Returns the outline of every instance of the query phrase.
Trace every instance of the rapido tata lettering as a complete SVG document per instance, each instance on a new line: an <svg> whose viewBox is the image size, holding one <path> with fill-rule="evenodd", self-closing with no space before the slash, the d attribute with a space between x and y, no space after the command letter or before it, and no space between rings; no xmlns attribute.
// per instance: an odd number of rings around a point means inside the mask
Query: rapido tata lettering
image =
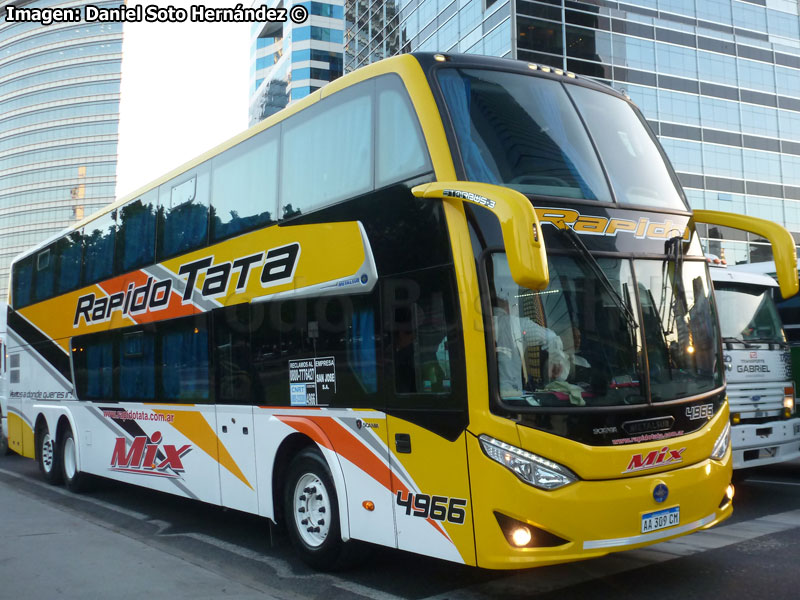
<svg viewBox="0 0 800 600"><path fill-rule="evenodd" d="M178 269L178 277L186 277L186 283L181 299L182 305L191 302L193 293L197 291L203 298L214 298L228 293L230 283L234 282L234 290L239 293L246 289L251 274L260 267L260 284L264 289L292 281L300 253L300 243L294 242L286 245L213 265L214 256L210 256L182 264ZM99 297L94 291L78 298L72 327L77 328L83 320L87 326L110 320L115 312L120 312L122 316L132 316L165 309L170 303L175 278L157 279L148 275L147 281L139 286L129 282L126 290ZM195 286L201 273L204 277L201 287L195 291Z"/></svg>

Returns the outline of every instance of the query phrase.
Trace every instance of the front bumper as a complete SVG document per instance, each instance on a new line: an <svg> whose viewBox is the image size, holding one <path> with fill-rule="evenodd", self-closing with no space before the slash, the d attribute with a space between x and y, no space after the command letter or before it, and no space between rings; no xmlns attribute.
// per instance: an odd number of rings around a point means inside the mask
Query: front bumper
<svg viewBox="0 0 800 600"><path fill-rule="evenodd" d="M469 453L478 567L499 569L510 569L540 566L601 556L610 552L631 549L673 538L715 525L732 515L732 503L725 500L725 491L731 480L731 454L729 450L722 462L708 460L669 471L635 477L595 481L582 480L558 490L548 492L536 489L520 481L512 473L483 454L475 437L469 436ZM557 546L516 548L511 545L500 527L495 512L533 526L564 539L565 543ZM672 527L642 534L642 515L676 506L680 506L680 523ZM662 504L654 501L654 489L661 482L669 488L669 495Z"/></svg>
<svg viewBox="0 0 800 600"><path fill-rule="evenodd" d="M732 427L733 468L738 469L762 466L800 458L800 418L781 420L760 424L741 424Z"/></svg>

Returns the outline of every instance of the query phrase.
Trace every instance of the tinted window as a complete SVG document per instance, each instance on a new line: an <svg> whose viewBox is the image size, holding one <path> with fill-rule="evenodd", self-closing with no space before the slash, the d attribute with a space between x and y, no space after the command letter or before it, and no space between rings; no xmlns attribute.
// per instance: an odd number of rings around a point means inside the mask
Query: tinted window
<svg viewBox="0 0 800 600"><path fill-rule="evenodd" d="M87 285L110 277L113 273L115 237L116 233L116 213L110 213L85 226L85 266L83 272L83 284Z"/></svg>
<svg viewBox="0 0 800 600"><path fill-rule="evenodd" d="M509 186L524 193L611 201L610 192L590 139L564 89L559 82L531 76L483 70L448 69L438 70L438 78L456 136L467 180Z"/></svg>
<svg viewBox="0 0 800 600"><path fill-rule="evenodd" d="M277 208L277 178L279 139L279 126L263 132L225 152L220 156L213 159L213 171L211 200L212 208L212 241L217 241L270 223L276 220Z"/></svg>
<svg viewBox="0 0 800 600"><path fill-rule="evenodd" d="M122 334L119 353L120 359L119 383L120 399L125 400L154 400L155 394L155 349L154 336L151 332L143 331L136 331Z"/></svg>
<svg viewBox="0 0 800 600"><path fill-rule="evenodd" d="M217 390L217 402L235 404L249 403L252 396L252 388L250 367L249 320L249 304L241 304L221 309L214 312L214 358L216 366Z"/></svg>
<svg viewBox="0 0 800 600"><path fill-rule="evenodd" d="M283 125L281 173L281 218L287 218L372 189L372 98L368 91L373 84L368 82L335 94L329 98L286 120Z"/></svg>
<svg viewBox="0 0 800 600"><path fill-rule="evenodd" d="M50 248L41 251L36 254L36 267L37 271L36 278L36 285L34 301L41 301L53 296L54 291L55 273L55 258L54 253Z"/></svg>
<svg viewBox="0 0 800 600"><path fill-rule="evenodd" d="M143 197L128 204L120 209L120 225L117 237L118 272L125 272L154 262L155 247L156 205L157 191L151 191Z"/></svg>
<svg viewBox="0 0 800 600"><path fill-rule="evenodd" d="M685 210L686 208L655 139L634 110L629 104L610 95L573 85L568 88L578 107L597 146L610 178L618 202L638 205Z"/></svg>
<svg viewBox="0 0 800 600"><path fill-rule="evenodd" d="M396 77L386 77L378 80L379 91L377 92L378 108L376 183L377 187L403 180L431 169L427 151L421 134L420 127L407 94L401 81Z"/></svg>
<svg viewBox="0 0 800 600"><path fill-rule="evenodd" d="M205 163L196 169L159 187L159 201L157 243L159 261L200 247L207 243L208 225L208 202L210 171L209 164Z"/></svg>
<svg viewBox="0 0 800 600"><path fill-rule="evenodd" d="M107 335L95 336L91 337L87 336L72 339L72 354L77 395L80 400L98 400L113 401L113 343L111 337Z"/></svg>
<svg viewBox="0 0 800 600"><path fill-rule="evenodd" d="M16 310L30 304L32 294L34 265L35 256L30 256L16 263L13 270L14 275L13 288L13 304Z"/></svg>
<svg viewBox="0 0 800 600"><path fill-rule="evenodd" d="M83 241L81 232L74 232L58 241L57 245L56 258L58 265L58 275L57 280L56 293L60 294L77 289L80 285L81 270L83 262Z"/></svg>
<svg viewBox="0 0 800 600"><path fill-rule="evenodd" d="M162 358L160 400L185 403L201 403L209 401L209 374L208 333L205 323L205 318L200 319L188 318L165 327L160 333L161 349Z"/></svg>

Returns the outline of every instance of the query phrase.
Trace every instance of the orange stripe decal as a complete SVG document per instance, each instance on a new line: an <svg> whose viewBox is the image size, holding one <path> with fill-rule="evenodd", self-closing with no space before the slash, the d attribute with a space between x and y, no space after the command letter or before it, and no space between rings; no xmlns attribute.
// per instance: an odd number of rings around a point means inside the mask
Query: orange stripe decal
<svg viewBox="0 0 800 600"><path fill-rule="evenodd" d="M392 478L391 469L383 462L369 449L364 447L363 443L348 430L331 417L321 416L312 416L306 417L275 415L278 419L300 432L304 433L320 445L332 450L355 465L391 492L396 493L391 484ZM448 535L435 520L428 518L427 521L434 527L447 539L451 541ZM403 483L395 478L396 485L402 493L408 496L409 491Z"/></svg>
<svg viewBox="0 0 800 600"><path fill-rule="evenodd" d="M254 489L242 472L219 438L200 412L192 411L177 411L153 410L154 413L174 415L174 419L171 423L176 429L251 489Z"/></svg>

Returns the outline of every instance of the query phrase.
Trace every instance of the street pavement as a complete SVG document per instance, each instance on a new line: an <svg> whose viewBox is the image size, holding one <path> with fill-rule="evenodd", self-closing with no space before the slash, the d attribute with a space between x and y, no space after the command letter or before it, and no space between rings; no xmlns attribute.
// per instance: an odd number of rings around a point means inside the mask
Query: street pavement
<svg viewBox="0 0 800 600"><path fill-rule="evenodd" d="M109 481L100 481L89 494L76 495L40 481L35 462L11 455L0 459L0 599L52 598L169 598L173 599L238 598L286 599L473 600L538 598L543 600L596 598L637 599L747 598L794 599L800 597L800 460L753 472L748 480L737 486L734 517L717 528L638 550L613 554L594 560L521 571L485 571L378 547L364 566L343 574L314 573L294 557L286 539L272 534L262 518Z"/></svg>

